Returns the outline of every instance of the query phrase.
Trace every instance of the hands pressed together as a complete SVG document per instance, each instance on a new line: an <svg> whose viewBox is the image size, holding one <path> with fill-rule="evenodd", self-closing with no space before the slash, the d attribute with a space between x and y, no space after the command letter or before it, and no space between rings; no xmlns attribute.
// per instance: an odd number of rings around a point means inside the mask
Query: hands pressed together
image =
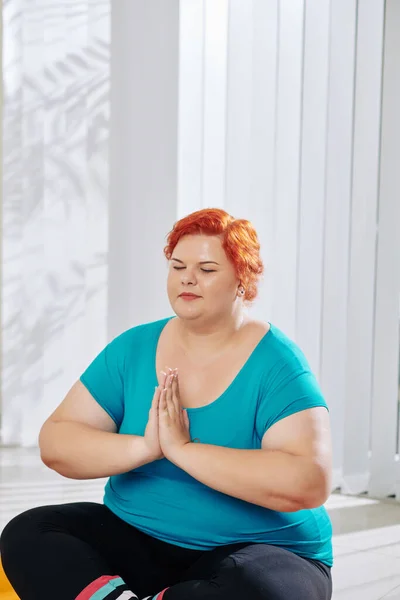
<svg viewBox="0 0 400 600"><path fill-rule="evenodd" d="M153 461L163 458L167 458L173 461L174 454L191 441L189 430L189 422L187 411L181 407L179 391L179 383L177 370L168 369L167 373L162 372L161 384L156 387L149 413L149 420L144 435L144 439Z"/></svg>

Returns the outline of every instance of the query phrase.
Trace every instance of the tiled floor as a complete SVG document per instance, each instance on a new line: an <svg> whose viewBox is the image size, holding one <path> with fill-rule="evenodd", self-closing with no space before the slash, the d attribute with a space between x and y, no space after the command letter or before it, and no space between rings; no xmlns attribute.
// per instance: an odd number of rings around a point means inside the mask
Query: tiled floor
<svg viewBox="0 0 400 600"><path fill-rule="evenodd" d="M378 502L364 498L353 498L336 495L332 495L327 504L328 509L332 519L334 531L334 546L335 564L333 572L334 582L334 600L400 600L400 504L393 502Z"/></svg>
<svg viewBox="0 0 400 600"><path fill-rule="evenodd" d="M332 518L334 530L335 564L333 573L334 581L334 600L400 600L400 503L389 501L384 503L365 498L353 498L333 494L326 505ZM80 500L101 501L104 482L100 480L87 482L67 480L52 472L42 465L36 451L0 449L0 530L12 517L28 508L49 503L71 502Z"/></svg>

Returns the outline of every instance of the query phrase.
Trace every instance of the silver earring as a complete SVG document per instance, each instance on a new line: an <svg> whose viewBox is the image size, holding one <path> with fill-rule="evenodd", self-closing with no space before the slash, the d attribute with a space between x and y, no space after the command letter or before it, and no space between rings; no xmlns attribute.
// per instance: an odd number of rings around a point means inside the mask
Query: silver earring
<svg viewBox="0 0 400 600"><path fill-rule="evenodd" d="M245 291L242 287L239 291L241 295L244 295Z"/></svg>

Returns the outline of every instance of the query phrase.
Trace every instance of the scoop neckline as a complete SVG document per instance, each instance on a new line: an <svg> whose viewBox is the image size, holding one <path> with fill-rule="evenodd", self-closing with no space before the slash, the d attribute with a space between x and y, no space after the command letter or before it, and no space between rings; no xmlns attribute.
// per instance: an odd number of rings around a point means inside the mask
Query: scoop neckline
<svg viewBox="0 0 400 600"><path fill-rule="evenodd" d="M244 372L248 369L250 363L253 361L254 357L258 352L260 348L270 336L274 328L271 322L267 321L269 329L262 337L252 351L234 378L225 390L213 401L203 406L185 408L186 412L197 413L209 409L222 400L232 389L242 377ZM153 355L153 367L156 383L158 386L158 380L156 366L157 351L159 340L164 329L169 321L177 317L173 316L165 319L156 337Z"/></svg>

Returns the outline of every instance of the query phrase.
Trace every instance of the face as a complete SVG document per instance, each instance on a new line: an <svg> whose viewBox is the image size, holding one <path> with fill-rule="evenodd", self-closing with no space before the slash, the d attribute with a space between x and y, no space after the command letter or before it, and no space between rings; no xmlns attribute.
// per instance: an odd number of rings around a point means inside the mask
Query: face
<svg viewBox="0 0 400 600"><path fill-rule="evenodd" d="M179 317L192 319L203 317L209 319L217 318L232 312L237 299L237 291L240 283L236 276L233 265L228 259L222 246L221 239L217 236L195 235L189 235L181 238L174 250L169 263L168 283L167 287L169 299L173 309Z"/></svg>

